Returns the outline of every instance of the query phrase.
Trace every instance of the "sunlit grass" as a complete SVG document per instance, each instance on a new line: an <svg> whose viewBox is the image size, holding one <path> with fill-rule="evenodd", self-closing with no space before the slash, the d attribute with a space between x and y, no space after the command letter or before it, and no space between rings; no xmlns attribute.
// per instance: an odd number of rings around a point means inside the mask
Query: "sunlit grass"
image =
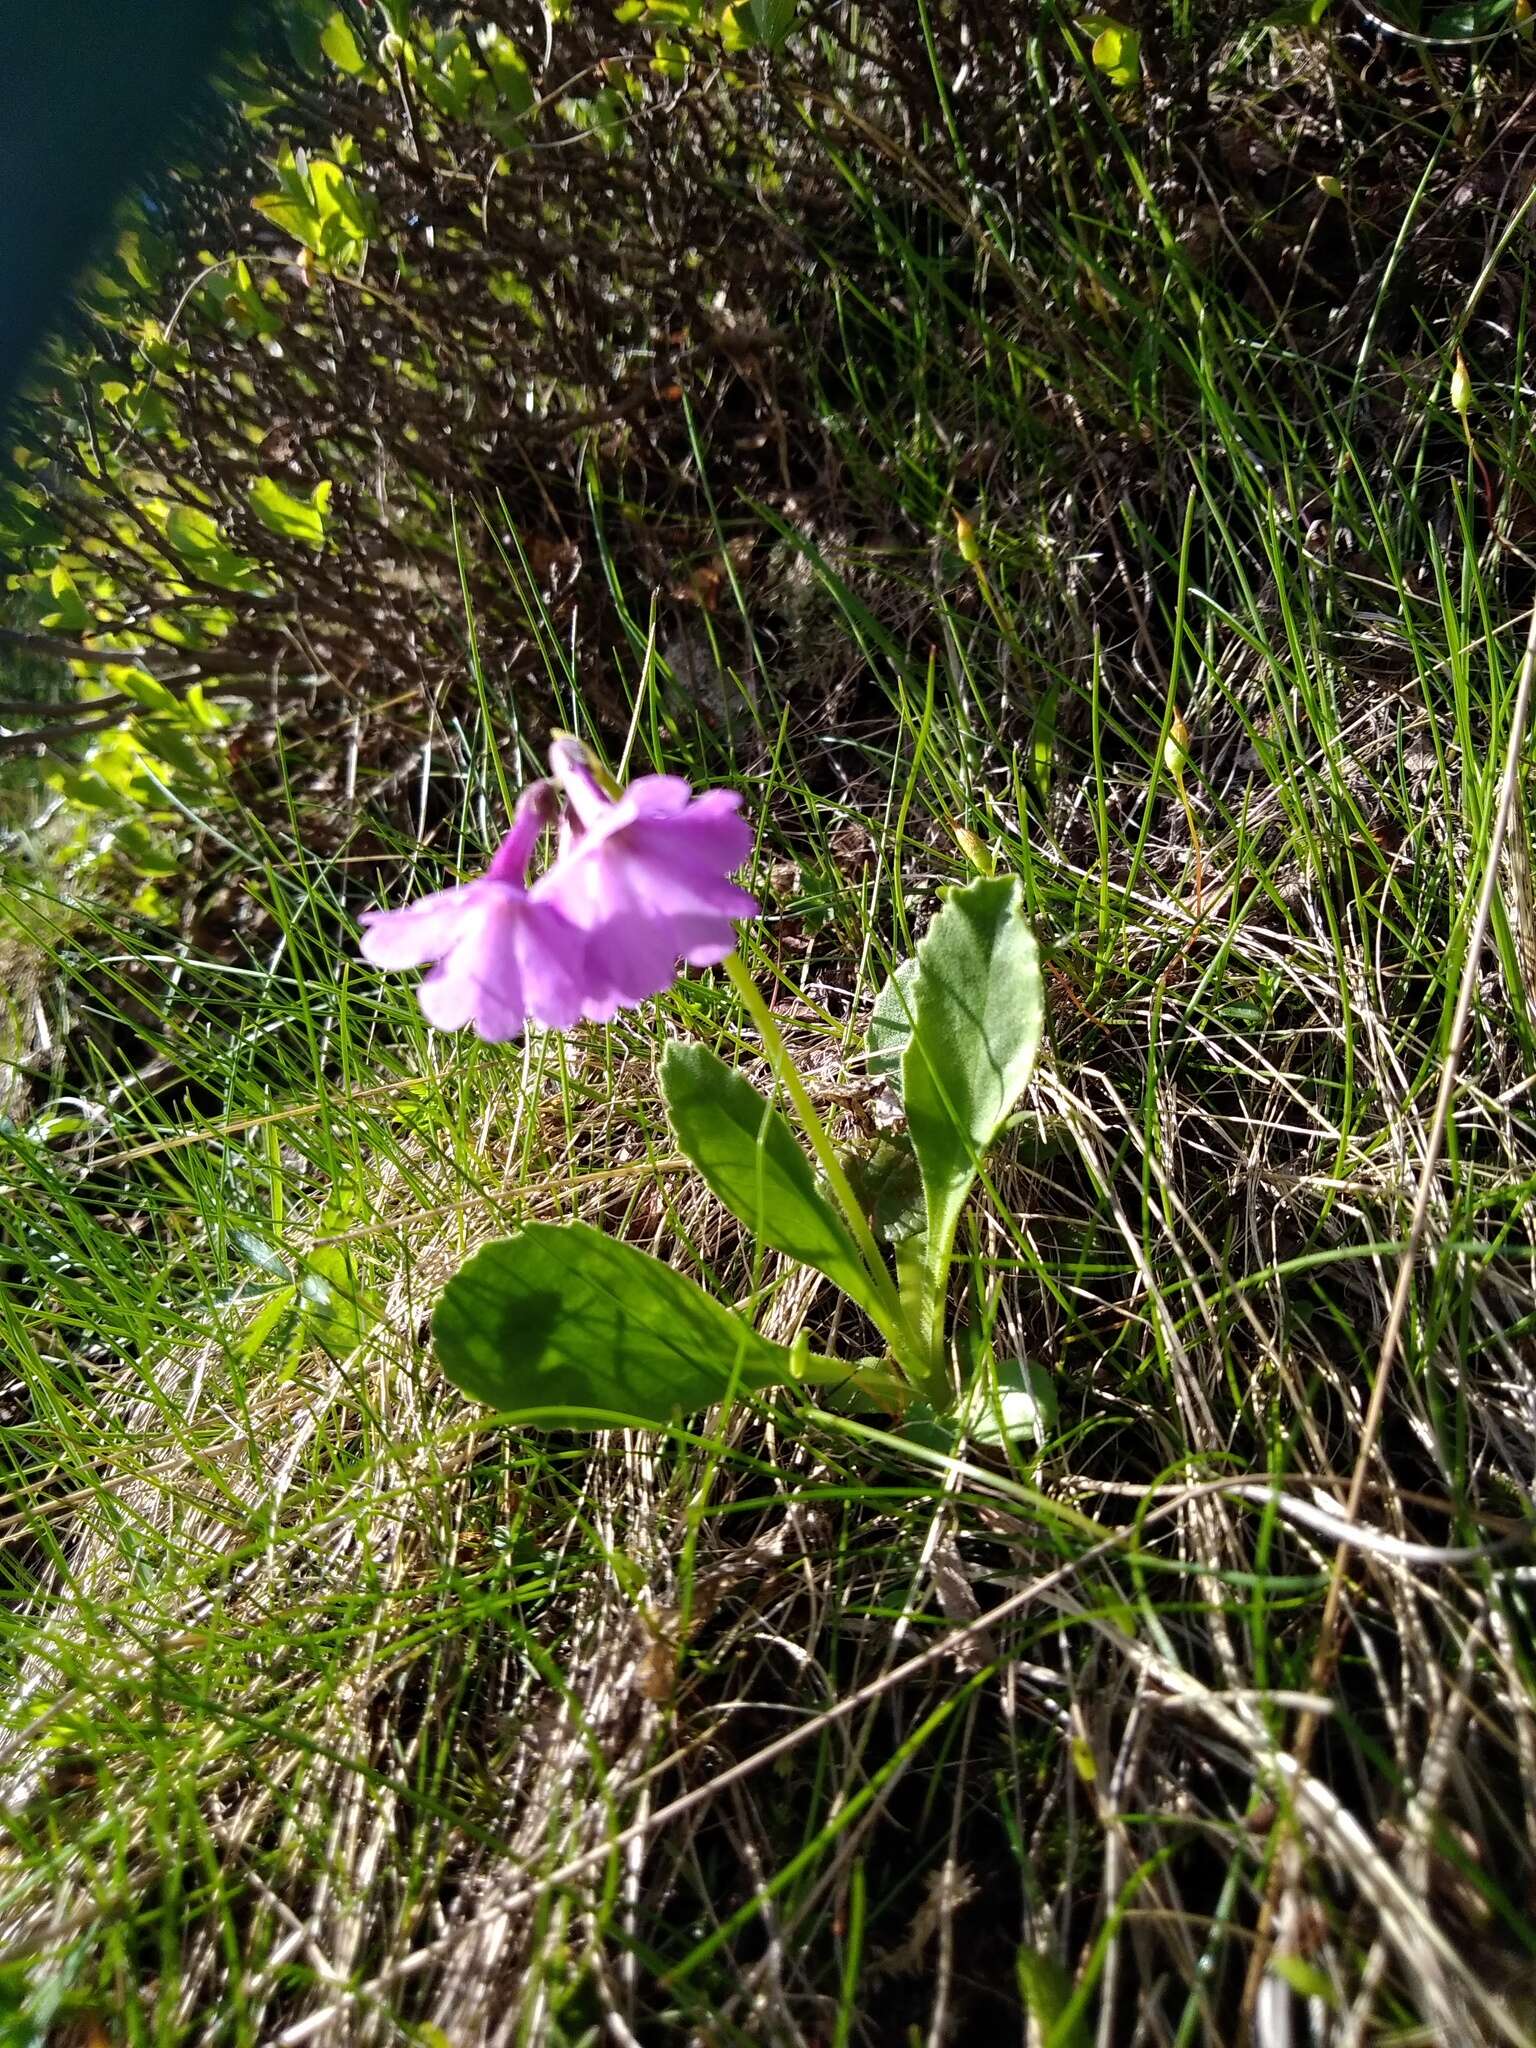
<svg viewBox="0 0 1536 2048"><path fill-rule="evenodd" d="M1320 1617L1505 765L1525 600L1433 376L1387 448L1361 431L1361 358L1311 364L1167 234L1134 130L1041 96L1058 163L1033 212L937 157L923 166L1000 276L1038 289L973 307L955 261L849 179L892 275L838 277L843 327L821 371L840 450L887 527L838 547L768 507L716 506L720 555L751 517L789 592L771 620L729 573L696 627L717 662L719 705L690 704L646 601L611 579L620 632L604 682L627 715L602 732L515 544L501 553L549 672L546 705L513 707L467 645L474 706L315 848L302 742L253 801L219 806L211 875L241 911L216 939L137 917L18 856L11 913L72 1047L68 1087L3 1142L6 1352L1 1919L16 2010L109 2016L128 2041L525 2038L936 2039L1056 2012L1059 2048L1080 2038L1235 2039L1252 1959L1274 1935L1295 1984L1372 2028L1518 2040L1530 1997L1528 1613L1509 1542L1529 1527L1535 933L1524 792L1409 1326L1348 1580L1343 1659L1308 1771L1284 1763L1313 1692ZM883 1427L779 1404L596 1441L486 1428L436 1371L424 1318L462 1255L528 1215L595 1218L737 1298L751 1283L751 1254L674 1157L653 1074L669 1031L754 1059L723 981L700 975L614 1028L496 1049L426 1031L407 983L356 961L354 913L476 870L549 724L585 730L615 764L739 782L758 822L756 958L820 1100L850 1144L886 1114L858 1059L870 1001L950 885L988 862L1021 875L1048 965L1052 1041L1013 1146L967 1227L961 1285L996 1303L1002 1335L1055 1376L1059 1434L1044 1448L947 1460ZM832 1314L826 1297L776 1274L765 1314L779 1333ZM1529 409L1512 380L1494 470L1515 492ZM1158 471L1134 493L1105 468L1106 421ZM1192 734L1183 803L1165 752L1176 710ZM997 441L1011 457L962 474L957 452ZM592 495L593 546L621 512Z"/></svg>

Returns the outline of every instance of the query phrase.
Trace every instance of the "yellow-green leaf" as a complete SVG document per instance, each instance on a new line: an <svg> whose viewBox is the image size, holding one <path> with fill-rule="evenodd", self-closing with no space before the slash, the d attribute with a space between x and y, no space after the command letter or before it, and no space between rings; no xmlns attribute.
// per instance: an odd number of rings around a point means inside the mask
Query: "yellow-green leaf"
<svg viewBox="0 0 1536 2048"><path fill-rule="evenodd" d="M1141 75L1139 32L1111 18L1092 14L1081 21L1082 30L1094 36L1091 51L1092 64L1116 87L1129 87L1138 83Z"/></svg>
<svg viewBox="0 0 1536 2048"><path fill-rule="evenodd" d="M320 47L338 69L351 76L358 76L366 67L366 61L353 30L343 14L338 9L329 16L320 38Z"/></svg>
<svg viewBox="0 0 1536 2048"><path fill-rule="evenodd" d="M323 548L327 535L328 511L332 488L330 481L323 481L305 498L290 493L272 478L264 476L250 484L248 496L251 509L264 526L277 535L316 549Z"/></svg>

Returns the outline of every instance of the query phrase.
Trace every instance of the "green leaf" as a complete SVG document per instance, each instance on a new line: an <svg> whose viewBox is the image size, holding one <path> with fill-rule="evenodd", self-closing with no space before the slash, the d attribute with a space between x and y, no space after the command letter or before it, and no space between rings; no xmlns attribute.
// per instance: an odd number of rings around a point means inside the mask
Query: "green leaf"
<svg viewBox="0 0 1536 2048"><path fill-rule="evenodd" d="M686 76L691 62L691 52L687 44L674 39L662 37L656 40L653 46L654 53L651 62L651 68L667 79L674 81L680 80Z"/></svg>
<svg viewBox="0 0 1536 2048"><path fill-rule="evenodd" d="M311 0L301 0L301 4L283 10L283 27L289 51L301 72L312 75L320 70L321 38L318 10Z"/></svg>
<svg viewBox="0 0 1536 2048"><path fill-rule="evenodd" d="M957 1406L938 1414L926 1401L911 1404L903 1421L902 1434L926 1447L954 1455L963 1446L996 1450L1010 1442L1039 1450L1057 1432L1058 1410L1054 1381L1045 1368L1029 1362L1011 1359L979 1369Z"/></svg>
<svg viewBox="0 0 1536 2048"><path fill-rule="evenodd" d="M343 14L338 10L331 13L320 36L320 47L338 69L350 76L359 76L366 69L366 60L352 28Z"/></svg>
<svg viewBox="0 0 1536 2048"><path fill-rule="evenodd" d="M314 1337L327 1349L340 1355L352 1350L362 1341L380 1314L376 1303L359 1289L353 1263L344 1246L327 1246L311 1252L302 1264L297 1294Z"/></svg>
<svg viewBox="0 0 1536 2048"><path fill-rule="evenodd" d="M242 1224L230 1229L228 1235L231 1246L244 1258L263 1272L279 1280L291 1279L291 1266L287 1257L257 1230Z"/></svg>
<svg viewBox="0 0 1536 2048"><path fill-rule="evenodd" d="M1054 1379L1044 1367L1024 1359L1007 1359L979 1370L957 1411L957 1417L972 1443L996 1449L1006 1442L1021 1442L1042 1448L1058 1427L1059 1413Z"/></svg>
<svg viewBox="0 0 1536 2048"><path fill-rule="evenodd" d="M421 70L420 83L427 97L438 110L453 119L463 120L470 114L480 76L467 37L461 28L452 28L437 35L432 51L432 66Z"/></svg>
<svg viewBox="0 0 1536 2048"><path fill-rule="evenodd" d="M306 247L316 248L319 237L318 225L312 206L277 193L268 193L255 196L251 202L253 208L261 212L295 241Z"/></svg>
<svg viewBox="0 0 1536 2048"><path fill-rule="evenodd" d="M198 562L216 556L224 545L216 521L207 513L199 508L177 504L169 509L165 519L166 537L177 552L189 560Z"/></svg>
<svg viewBox="0 0 1536 2048"><path fill-rule="evenodd" d="M1095 68L1103 72L1111 84L1121 87L1133 86L1140 81L1140 32L1105 16L1091 15L1082 19L1080 27L1094 37L1091 49L1091 58Z"/></svg>
<svg viewBox="0 0 1536 2048"><path fill-rule="evenodd" d="M185 864L175 850L141 822L130 820L119 826L113 836L113 849L141 875L166 877L180 874Z"/></svg>
<svg viewBox="0 0 1536 2048"><path fill-rule="evenodd" d="M776 50L785 42L793 26L799 0L750 0L749 11L752 25L760 42L769 49Z"/></svg>
<svg viewBox="0 0 1536 2048"><path fill-rule="evenodd" d="M622 146L628 110L624 96L615 87L605 87L593 97L572 97L560 100L557 111L572 129L594 136L607 154L612 155Z"/></svg>
<svg viewBox="0 0 1536 2048"><path fill-rule="evenodd" d="M846 1153L840 1160L878 1242L897 1247L922 1234L926 1228L926 1215L921 1175L910 1141L905 1137L879 1139L871 1154Z"/></svg>
<svg viewBox="0 0 1536 2048"><path fill-rule="evenodd" d="M206 786L210 780L210 768L193 744L179 733L169 728L166 720L145 721L141 729L142 744L146 752L185 780L199 786Z"/></svg>
<svg viewBox="0 0 1536 2048"><path fill-rule="evenodd" d="M338 163L321 157L310 162L309 175L321 231L319 254L338 262L347 263L357 260L374 227L373 212L369 199L355 186Z"/></svg>
<svg viewBox="0 0 1536 2048"><path fill-rule="evenodd" d="M719 1200L765 1244L825 1274L862 1307L878 1306L875 1289L844 1221L817 1184L815 1173L785 1118L748 1083L706 1047L670 1041L659 1067L662 1093L677 1142Z"/></svg>
<svg viewBox="0 0 1536 2048"><path fill-rule="evenodd" d="M893 1078L899 1086L903 1057L911 1034L914 990L918 969L916 958L900 962L877 997L866 1034L867 1072L872 1076Z"/></svg>
<svg viewBox="0 0 1536 2048"><path fill-rule="evenodd" d="M250 591L263 588L252 559L233 551L224 540L214 519L200 508L176 503L164 515L164 533L169 546L192 573L222 589Z"/></svg>
<svg viewBox="0 0 1536 2048"><path fill-rule="evenodd" d="M903 1093L910 1135L922 1171L935 1299L944 1285L959 1216L988 1149L1012 1111L1032 1072L1043 1028L1044 1002L1037 947L1026 922L1023 889L1016 877L998 877L951 890L918 949L911 1036L903 1058Z"/></svg>
<svg viewBox="0 0 1536 2048"><path fill-rule="evenodd" d="M142 381L134 385L125 403L124 414L129 424L145 439L156 439L171 431L176 423L175 412L166 397L149 383Z"/></svg>
<svg viewBox="0 0 1536 2048"><path fill-rule="evenodd" d="M1085 2018L1072 2012L1074 1985L1071 1975L1057 1956L1021 1946L1016 1955L1016 1969L1021 1994L1033 2025L1030 2032L1053 2048L1091 2048L1093 2035Z"/></svg>
<svg viewBox="0 0 1536 2048"><path fill-rule="evenodd" d="M460 1389L506 1413L591 1422L594 1412L653 1425L701 1410L734 1392L793 1382L797 1361L671 1267L584 1224L534 1224L477 1252L450 1282L433 1315L433 1332L443 1370Z"/></svg>
<svg viewBox="0 0 1536 2048"><path fill-rule="evenodd" d="M1453 41L1486 35L1509 23L1513 14L1513 0L1472 0L1472 4L1450 6L1429 16L1423 32L1428 39Z"/></svg>
<svg viewBox="0 0 1536 2048"><path fill-rule="evenodd" d="M535 103L536 95L529 67L516 44L495 25L487 25L479 30L477 38L481 61L492 79L499 98L514 117L521 118L531 111Z"/></svg>
<svg viewBox="0 0 1536 2048"><path fill-rule="evenodd" d="M17 554L33 548L39 549L58 544L63 538L62 530L49 514L42 493L16 487L0 488L0 547Z"/></svg>
<svg viewBox="0 0 1536 2048"><path fill-rule="evenodd" d="M51 570L49 586L56 608L42 619L43 628L51 632L73 634L88 632L93 626L93 617L80 595L73 578L67 569L60 565Z"/></svg>
<svg viewBox="0 0 1536 2048"><path fill-rule="evenodd" d="M326 539L328 511L332 488L330 481L322 481L306 499L293 495L270 477L263 476L253 481L248 492L251 509L270 531L316 549L323 548Z"/></svg>
<svg viewBox="0 0 1536 2048"><path fill-rule="evenodd" d="M1321 2000L1330 2010L1338 2010L1338 1996L1332 1981L1325 1972L1302 1956L1282 1953L1271 1956L1268 1968L1300 1998Z"/></svg>
<svg viewBox="0 0 1536 2048"><path fill-rule="evenodd" d="M300 159L286 143L274 164L281 191L256 195L250 203L328 266L350 267L361 263L375 228L373 199L352 182L340 164L328 158Z"/></svg>
<svg viewBox="0 0 1536 2048"><path fill-rule="evenodd" d="M290 1284L273 1288L242 1332L234 1348L234 1355L241 1360L253 1360L284 1332L283 1325L291 1323L298 1305L297 1290Z"/></svg>
<svg viewBox="0 0 1536 2048"><path fill-rule="evenodd" d="M153 291L173 259L168 245L164 239L145 227L126 228L117 239L117 254L130 278L144 291Z"/></svg>

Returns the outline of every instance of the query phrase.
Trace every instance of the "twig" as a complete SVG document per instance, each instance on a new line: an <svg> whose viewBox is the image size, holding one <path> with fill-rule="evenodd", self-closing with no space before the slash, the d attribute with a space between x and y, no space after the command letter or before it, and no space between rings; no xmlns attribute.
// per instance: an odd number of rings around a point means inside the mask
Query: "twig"
<svg viewBox="0 0 1536 2048"><path fill-rule="evenodd" d="M0 647L44 659L98 666L129 666L141 668L152 674L153 652L146 648L101 649L85 647L64 637L0 626ZM177 663L178 670L186 665L183 657Z"/></svg>

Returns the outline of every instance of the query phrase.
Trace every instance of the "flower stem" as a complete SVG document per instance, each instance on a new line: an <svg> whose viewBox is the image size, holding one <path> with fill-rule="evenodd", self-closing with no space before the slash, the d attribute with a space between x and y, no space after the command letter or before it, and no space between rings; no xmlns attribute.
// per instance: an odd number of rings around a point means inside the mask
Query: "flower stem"
<svg viewBox="0 0 1536 2048"><path fill-rule="evenodd" d="M771 1010L738 953L732 953L722 964L758 1032L776 1079L784 1086L829 1188L848 1225L881 1304L880 1328L911 1377L922 1351L862 1209L825 1128L787 1048Z"/></svg>

